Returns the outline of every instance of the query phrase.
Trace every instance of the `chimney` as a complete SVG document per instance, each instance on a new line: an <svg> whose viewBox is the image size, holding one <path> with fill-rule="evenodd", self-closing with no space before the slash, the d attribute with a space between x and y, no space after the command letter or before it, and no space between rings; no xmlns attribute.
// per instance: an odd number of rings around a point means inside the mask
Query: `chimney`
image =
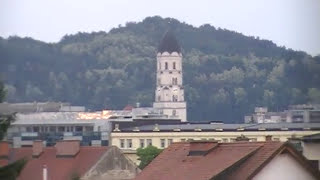
<svg viewBox="0 0 320 180"><path fill-rule="evenodd" d="M33 142L32 152L32 156L35 158L37 158L43 153L44 147L43 141L39 140L37 140Z"/></svg>
<svg viewBox="0 0 320 180"><path fill-rule="evenodd" d="M47 176L48 176L47 171L47 166L45 165L43 165L43 180L47 180L48 179Z"/></svg>
<svg viewBox="0 0 320 180"><path fill-rule="evenodd" d="M6 141L0 141L0 167L7 165L9 161L8 162L9 158L9 143Z"/></svg>
<svg viewBox="0 0 320 180"><path fill-rule="evenodd" d="M271 135L267 135L266 137L265 135L266 141L272 141L272 136Z"/></svg>
<svg viewBox="0 0 320 180"><path fill-rule="evenodd" d="M78 140L61 140L63 141L58 141L55 146L56 148L56 156L59 157L75 157L80 150L80 141Z"/></svg>

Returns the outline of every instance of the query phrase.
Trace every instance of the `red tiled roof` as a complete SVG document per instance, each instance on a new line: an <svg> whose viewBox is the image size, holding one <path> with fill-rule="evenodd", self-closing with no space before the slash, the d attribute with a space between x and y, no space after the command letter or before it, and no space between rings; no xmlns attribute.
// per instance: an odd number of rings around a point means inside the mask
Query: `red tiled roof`
<svg viewBox="0 0 320 180"><path fill-rule="evenodd" d="M208 152L204 154L189 156L189 151L197 151L196 146L194 146L189 142L182 142L178 143L174 143L166 149L143 170L135 179L138 180L172 180L170 179L179 180L191 180L195 179L200 180L206 180L214 178L225 179L246 179L250 178L268 162L283 147L287 144L280 142L247 142L225 143L211 143L211 148L207 142L204 146L197 145L200 151L208 150Z"/></svg>
<svg viewBox="0 0 320 180"><path fill-rule="evenodd" d="M32 147L23 147L21 148L15 148L10 150L10 156L9 158L10 162L16 161L18 159L25 157L28 159L28 162L22 171L18 179L19 180L42 180L42 173L43 165L47 165L48 176L48 180L67 180L71 179L72 174L76 174L82 176L96 163L107 150L107 147L80 147L79 153L74 157L56 157L57 152L55 147L46 147L41 155L37 158L32 158Z"/></svg>
<svg viewBox="0 0 320 180"><path fill-rule="evenodd" d="M134 107L130 105L126 105L123 110L126 110L131 111Z"/></svg>

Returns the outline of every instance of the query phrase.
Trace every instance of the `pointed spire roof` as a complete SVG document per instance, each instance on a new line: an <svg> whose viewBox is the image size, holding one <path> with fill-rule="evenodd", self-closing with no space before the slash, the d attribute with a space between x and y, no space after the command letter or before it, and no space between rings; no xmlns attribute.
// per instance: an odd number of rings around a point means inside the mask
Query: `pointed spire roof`
<svg viewBox="0 0 320 180"><path fill-rule="evenodd" d="M170 52L168 53L176 52L181 53L181 48L175 36L171 31L167 31L163 37L160 44L158 48L158 52L162 53L165 52Z"/></svg>

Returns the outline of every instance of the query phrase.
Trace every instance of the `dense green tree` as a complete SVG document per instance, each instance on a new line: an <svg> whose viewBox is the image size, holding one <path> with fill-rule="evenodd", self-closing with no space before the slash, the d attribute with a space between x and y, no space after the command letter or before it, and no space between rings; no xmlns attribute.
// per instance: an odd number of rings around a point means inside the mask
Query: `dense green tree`
<svg viewBox="0 0 320 180"><path fill-rule="evenodd" d="M158 147L152 146L148 146L145 148L138 148L137 151L138 160L140 160L139 168L142 169L143 169L156 157L162 152L162 150L157 148Z"/></svg>
<svg viewBox="0 0 320 180"><path fill-rule="evenodd" d="M229 30L217 28L207 24L197 28L170 18L162 18L157 16L147 18L140 22L128 22L126 26L115 28L108 32L80 33L73 35L66 35L57 43L46 43L29 38L11 37L5 39L0 37L0 56L1 62L0 71L4 78L8 96L6 101L11 102L36 101L66 101L76 105L84 105L91 110L106 109L121 109L128 104L134 105L138 101L143 106L151 106L154 99L156 64L156 49L164 33L169 29L175 33L182 47L185 93L188 106L188 119L192 121L219 120L226 122L242 122L245 114L252 113L255 106L267 106L271 110L284 110L289 104L304 103L319 103L320 79L320 56L313 57L303 52L280 47L270 41L248 36Z"/></svg>
<svg viewBox="0 0 320 180"><path fill-rule="evenodd" d="M19 175L21 171L27 162L26 159L21 159L14 162L4 166L0 166L0 179L13 180L15 180ZM10 124L10 123L14 121L14 115L10 114L0 114L0 141L4 139L5 139L7 130L9 128ZM4 99L6 93L5 92L4 86L2 82L0 80L0 101L1 103Z"/></svg>

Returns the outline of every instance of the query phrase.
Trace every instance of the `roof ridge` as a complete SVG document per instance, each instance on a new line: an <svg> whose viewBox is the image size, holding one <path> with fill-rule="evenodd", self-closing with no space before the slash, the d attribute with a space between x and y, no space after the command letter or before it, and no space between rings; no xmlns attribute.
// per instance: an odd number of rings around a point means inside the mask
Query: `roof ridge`
<svg viewBox="0 0 320 180"><path fill-rule="evenodd" d="M235 168L236 168L246 161L249 158L253 155L264 146L260 146L258 147L251 152L246 155L234 163L230 166L226 168L216 175L211 178L218 179L224 179L224 175L225 176L227 175L229 171L231 171Z"/></svg>

